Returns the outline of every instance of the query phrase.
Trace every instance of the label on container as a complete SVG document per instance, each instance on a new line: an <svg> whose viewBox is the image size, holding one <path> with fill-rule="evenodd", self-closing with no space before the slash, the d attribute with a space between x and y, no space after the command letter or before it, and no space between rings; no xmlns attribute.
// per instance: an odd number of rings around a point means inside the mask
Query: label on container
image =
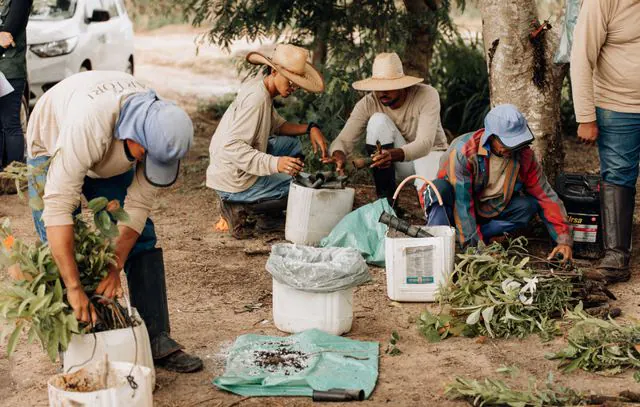
<svg viewBox="0 0 640 407"><path fill-rule="evenodd" d="M404 252L406 260L406 284L430 284L434 283L433 266L434 246L421 246L419 247L413 247L405 248Z"/></svg>
<svg viewBox="0 0 640 407"><path fill-rule="evenodd" d="M599 215L589 214L572 213L568 214L569 220L573 227L573 238L574 242L583 243L596 243L597 239L598 225L598 221Z"/></svg>

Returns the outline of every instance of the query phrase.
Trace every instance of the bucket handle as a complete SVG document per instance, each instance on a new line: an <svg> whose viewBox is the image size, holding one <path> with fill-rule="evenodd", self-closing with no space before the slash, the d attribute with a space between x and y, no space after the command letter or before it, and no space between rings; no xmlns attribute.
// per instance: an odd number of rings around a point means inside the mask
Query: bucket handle
<svg viewBox="0 0 640 407"><path fill-rule="evenodd" d="M393 196L392 208L394 208L397 199L403 187L410 181L417 179L419 179L423 181L431 187L440 205L443 206L443 201L441 195L433 182L420 175L413 175L404 179L398 186ZM450 228L451 224L447 215L447 221Z"/></svg>

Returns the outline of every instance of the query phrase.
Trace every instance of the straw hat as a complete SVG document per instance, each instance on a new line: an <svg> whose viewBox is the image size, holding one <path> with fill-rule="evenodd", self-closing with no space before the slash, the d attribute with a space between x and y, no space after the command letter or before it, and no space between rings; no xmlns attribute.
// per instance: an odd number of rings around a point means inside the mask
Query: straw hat
<svg viewBox="0 0 640 407"><path fill-rule="evenodd" d="M278 44L273 52L272 57L269 58L257 52L251 52L246 56L247 61L255 65L264 64L269 66L288 79L300 87L310 92L319 93L324 91L324 81L322 76L308 61L309 55L309 51L303 48L288 44Z"/></svg>
<svg viewBox="0 0 640 407"><path fill-rule="evenodd" d="M423 81L423 78L419 78L410 76L404 74L402 62L396 53L382 53L377 55L374 61L372 71L372 77L352 83L354 89L362 91L378 91L397 90L407 88Z"/></svg>

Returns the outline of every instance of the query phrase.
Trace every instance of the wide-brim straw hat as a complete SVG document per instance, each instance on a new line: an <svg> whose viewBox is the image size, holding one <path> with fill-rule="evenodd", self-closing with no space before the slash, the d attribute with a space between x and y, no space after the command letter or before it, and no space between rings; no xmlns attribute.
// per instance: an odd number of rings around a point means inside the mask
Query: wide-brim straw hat
<svg viewBox="0 0 640 407"><path fill-rule="evenodd" d="M396 53L382 53L377 55L374 61L372 71L372 77L362 80L354 82L352 85L354 89L362 91L383 91L405 89L421 82L425 79L406 75L404 74L402 62Z"/></svg>
<svg viewBox="0 0 640 407"><path fill-rule="evenodd" d="M316 93L324 92L325 87L324 81L321 73L308 62L309 56L309 51L303 48L288 44L278 44L275 49L271 58L265 56L258 52L251 52L246 56L247 61L255 65L263 64L269 66L301 88L307 91Z"/></svg>

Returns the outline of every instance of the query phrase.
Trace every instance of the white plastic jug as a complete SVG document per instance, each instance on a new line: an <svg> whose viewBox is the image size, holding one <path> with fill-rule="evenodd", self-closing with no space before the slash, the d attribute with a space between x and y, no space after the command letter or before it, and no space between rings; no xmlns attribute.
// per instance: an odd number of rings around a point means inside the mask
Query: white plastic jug
<svg viewBox="0 0 640 407"><path fill-rule="evenodd" d="M95 334L72 335L68 348L63 355L63 373L70 373L74 372L93 362L103 360L106 353L110 360L116 362L126 362L147 367L151 370L151 377L152 385L155 386L155 371L148 332L146 326L135 309L131 308L132 315L141 321L139 325L133 328L120 329L101 332Z"/></svg>
<svg viewBox="0 0 640 407"><path fill-rule="evenodd" d="M273 279L273 286L272 295L274 324L279 330L290 333L295 333L314 328L336 335L341 335L351 330L353 319L353 288L346 289L329 293L311 293L292 288Z"/></svg>
<svg viewBox="0 0 640 407"><path fill-rule="evenodd" d="M352 210L355 193L354 188L336 189L316 189L304 187L292 182L288 198L285 231L285 238L293 243L308 245L317 245L324 237L328 236L334 227Z"/></svg>
<svg viewBox="0 0 640 407"><path fill-rule="evenodd" d="M423 227L423 229L435 237L420 238L404 237L391 237L388 232L385 241L385 260L387 283L387 292L390 299L401 302L434 302L439 285L444 284L454 269L455 255L455 228L448 226ZM394 201L403 186L409 181L419 176L414 176L406 179L399 185L394 197ZM441 198L433 185L437 197L441 203ZM423 182L431 182L423 178Z"/></svg>
<svg viewBox="0 0 640 407"><path fill-rule="evenodd" d="M152 394L153 388L151 375L152 370L146 367L123 362L110 362L108 386L105 390L86 392L67 391L63 388L59 387L62 382L61 378L69 375L61 374L52 377L48 382L49 407L87 406L96 407L153 407L153 398ZM126 378L130 373L137 386L134 390ZM87 370L89 376L96 371L94 366L89 366Z"/></svg>

